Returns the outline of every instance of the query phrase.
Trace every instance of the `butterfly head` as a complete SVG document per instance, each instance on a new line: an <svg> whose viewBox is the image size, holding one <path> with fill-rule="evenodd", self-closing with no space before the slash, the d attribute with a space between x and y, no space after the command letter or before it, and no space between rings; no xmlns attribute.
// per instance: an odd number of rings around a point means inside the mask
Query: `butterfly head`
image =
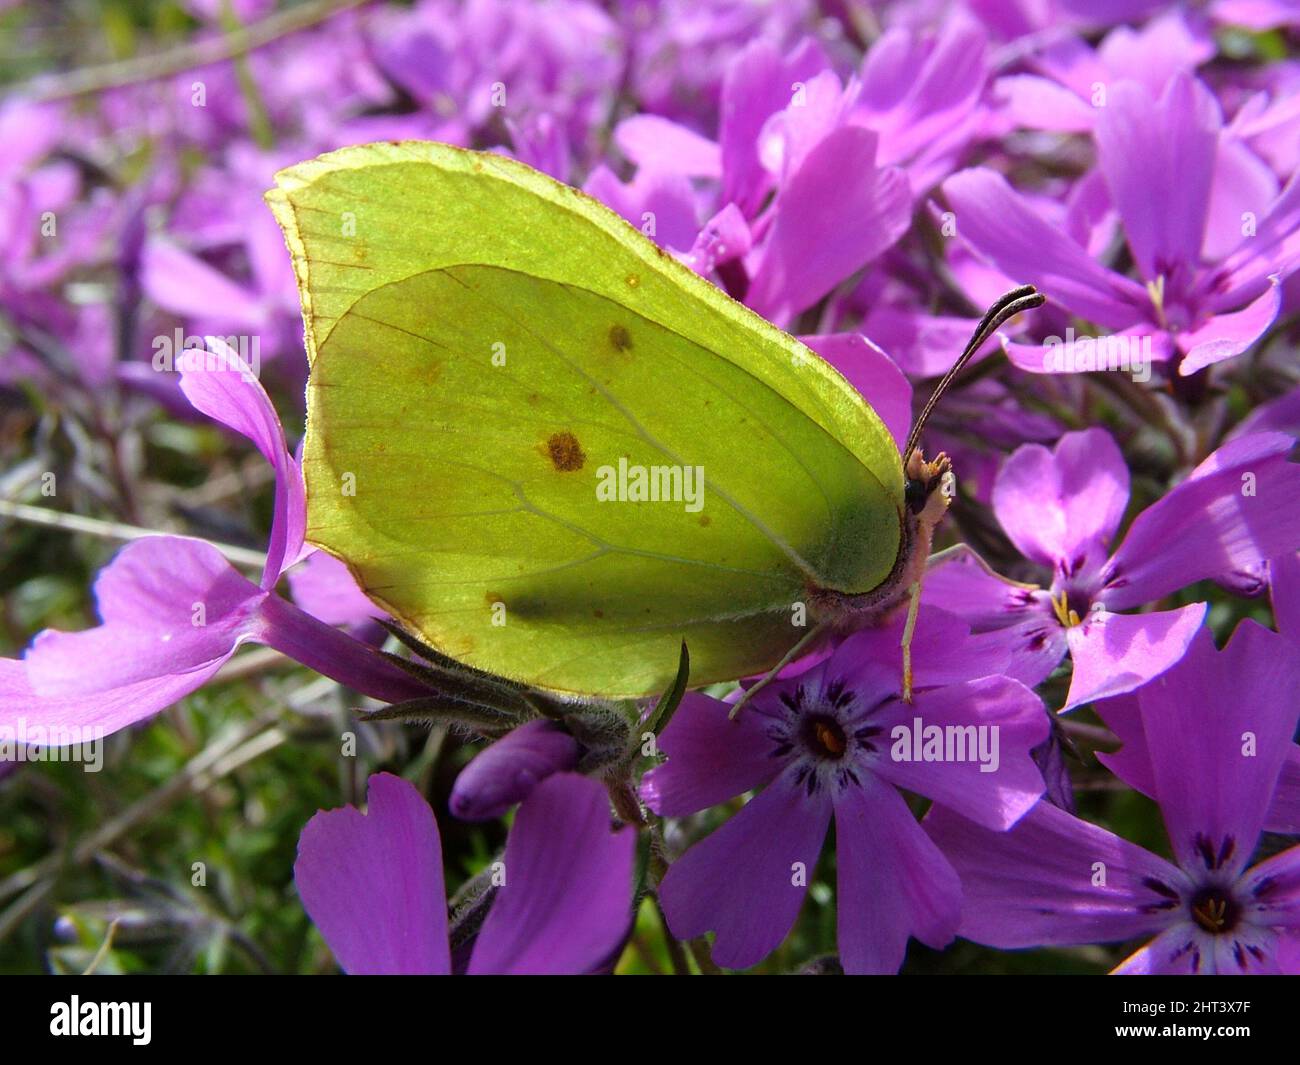
<svg viewBox="0 0 1300 1065"><path fill-rule="evenodd" d="M908 457L905 469L904 499L908 510L915 515L925 515L935 522L946 510L955 494L955 478L951 469L951 464L946 454L941 453L932 461L927 461L919 449L913 449Z"/></svg>

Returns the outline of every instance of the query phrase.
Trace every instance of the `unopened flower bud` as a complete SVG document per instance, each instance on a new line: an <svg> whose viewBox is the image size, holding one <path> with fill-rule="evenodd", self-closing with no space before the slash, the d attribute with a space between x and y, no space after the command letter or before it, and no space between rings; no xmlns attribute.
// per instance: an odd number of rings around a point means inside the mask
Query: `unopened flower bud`
<svg viewBox="0 0 1300 1065"><path fill-rule="evenodd" d="M512 806L524 800L542 780L554 773L572 769L577 763L580 751L578 743L554 721L537 719L521 725L477 755L459 775L452 789L450 808L455 816L464 820L488 820L498 817Z"/></svg>

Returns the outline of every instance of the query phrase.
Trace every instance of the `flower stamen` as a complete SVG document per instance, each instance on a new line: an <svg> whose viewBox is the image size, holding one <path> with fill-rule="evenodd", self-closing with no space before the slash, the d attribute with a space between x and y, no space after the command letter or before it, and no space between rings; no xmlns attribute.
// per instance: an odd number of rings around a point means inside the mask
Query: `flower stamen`
<svg viewBox="0 0 1300 1065"><path fill-rule="evenodd" d="M1146 287L1159 323L1163 329L1168 329L1165 307L1165 276L1162 272L1155 281L1148 281Z"/></svg>
<svg viewBox="0 0 1300 1065"><path fill-rule="evenodd" d="M842 734L825 723L819 722L814 725L814 730L817 738L827 750L836 755L843 754L845 747L845 742Z"/></svg>
<svg viewBox="0 0 1300 1065"><path fill-rule="evenodd" d="M1213 888L1202 890L1192 901L1190 907L1192 916L1199 927L1213 935L1218 935L1229 931L1236 925L1239 914L1239 908L1235 901L1221 890Z"/></svg>
<svg viewBox="0 0 1300 1065"><path fill-rule="evenodd" d="M1059 594L1051 593L1049 597L1057 619L1063 627L1078 627L1081 623L1081 618L1077 611L1069 604L1067 592L1063 589Z"/></svg>
<svg viewBox="0 0 1300 1065"><path fill-rule="evenodd" d="M809 750L818 758L836 760L843 758L848 748L848 738L840 723L830 716L817 715L807 719L804 725L805 741Z"/></svg>

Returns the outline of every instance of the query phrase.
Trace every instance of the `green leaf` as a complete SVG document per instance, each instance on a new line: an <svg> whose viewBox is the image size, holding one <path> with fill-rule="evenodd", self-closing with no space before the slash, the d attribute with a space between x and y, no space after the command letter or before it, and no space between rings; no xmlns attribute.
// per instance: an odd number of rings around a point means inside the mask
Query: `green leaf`
<svg viewBox="0 0 1300 1065"><path fill-rule="evenodd" d="M656 735L660 735L667 726L680 703L687 689L690 669L690 658L686 641L683 639L677 675L672 686L662 694L654 710L647 720L648 729Z"/></svg>

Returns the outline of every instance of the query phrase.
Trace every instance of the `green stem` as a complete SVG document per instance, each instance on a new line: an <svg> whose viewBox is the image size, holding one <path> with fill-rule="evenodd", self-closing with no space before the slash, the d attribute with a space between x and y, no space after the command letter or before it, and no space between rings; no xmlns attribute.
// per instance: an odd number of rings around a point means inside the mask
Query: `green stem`
<svg viewBox="0 0 1300 1065"><path fill-rule="evenodd" d="M722 970L711 960L709 944L702 936L686 942L691 954L702 975L722 975Z"/></svg>
<svg viewBox="0 0 1300 1065"><path fill-rule="evenodd" d="M261 48L279 39L315 25L340 12L367 4L372 0L314 0L278 12L249 26L221 36L189 43L164 52L93 67L82 68L54 76L42 76L14 87L8 95L34 101L47 101L70 98L164 78L188 70L229 60Z"/></svg>
<svg viewBox="0 0 1300 1065"><path fill-rule="evenodd" d="M675 975L692 975L688 958L682 943L673 936L669 928L667 919L657 892L653 896L654 907L663 931L664 940L670 957Z"/></svg>
<svg viewBox="0 0 1300 1065"><path fill-rule="evenodd" d="M66 531L84 533L108 539L131 540L156 536L179 536L183 534L97 519L0 499L0 518L6 517L27 523L56 528ZM264 553L240 547L210 541L208 543L235 565L258 569L265 565L266 558Z"/></svg>
<svg viewBox="0 0 1300 1065"><path fill-rule="evenodd" d="M248 113L250 131L256 144L264 151L269 151L274 145L274 134L265 102L253 75L248 52L243 52L233 57L235 72ZM222 29L228 34L232 35L244 30L234 10L232 0L223 0L221 15Z"/></svg>

